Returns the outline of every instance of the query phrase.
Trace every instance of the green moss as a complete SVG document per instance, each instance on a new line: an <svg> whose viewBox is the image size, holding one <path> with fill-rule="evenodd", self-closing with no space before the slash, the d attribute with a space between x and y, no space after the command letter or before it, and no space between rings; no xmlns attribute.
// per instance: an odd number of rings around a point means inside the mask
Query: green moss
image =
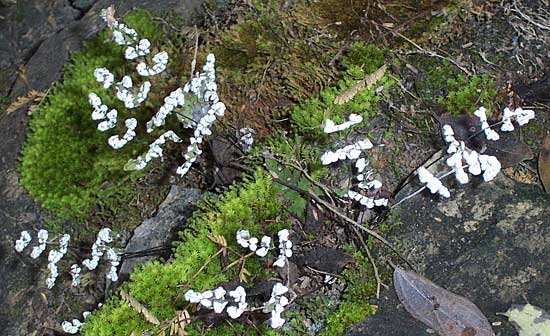
<svg viewBox="0 0 550 336"><path fill-rule="evenodd" d="M354 251L355 265L346 269L342 274L345 280L346 288L343 293L341 300L334 312L327 316L324 327L319 334L323 336L336 335L341 335L346 330L364 319L367 315L375 313L375 306L369 304L369 300L376 294L376 283L373 274L372 266L367 257L362 254L354 245L348 247L350 251Z"/></svg>
<svg viewBox="0 0 550 336"><path fill-rule="evenodd" d="M381 66L383 65L384 61L385 54L383 50L372 44L366 46L360 42L354 42L350 47L343 58L341 63L344 68L349 69L354 67L358 67L362 69L364 73L371 73L377 70Z"/></svg>
<svg viewBox="0 0 550 336"><path fill-rule="evenodd" d="M86 323L82 326L81 335L107 336L118 335L129 335L133 333L140 335L147 330L155 331L155 327L145 322L136 311L132 310L129 306L119 299L114 298L109 300L103 305L101 309L97 310L86 319Z"/></svg>
<svg viewBox="0 0 550 336"><path fill-rule="evenodd" d="M419 76L415 83L415 91L427 104L431 105L442 114L447 112L457 115L467 113L471 114L481 106L483 106L489 109L497 105L495 83L487 74L477 75L466 77L456 66L445 60L439 61L423 56L415 56L410 59L411 63L419 70Z"/></svg>
<svg viewBox="0 0 550 336"><path fill-rule="evenodd" d="M173 318L176 310L181 309L186 305L182 295L189 289L200 290L211 289L223 281L237 280L241 263L223 272L219 257L210 259L218 250L218 246L208 238L213 235L221 235L226 239L230 248L228 252L228 263L237 260L244 251L236 243L235 232L240 229L248 229L255 237L264 234L272 235L284 227L290 227L283 210L277 190L269 177L258 170L252 178L247 178L240 188L233 187L217 199L211 199L201 203L200 208L193 216L186 229L181 234L182 241L176 245L172 262L166 264L156 260L143 265L132 273L128 285L129 292L136 300L146 305L155 316L161 320ZM243 266L249 271L251 283L269 276L259 258L253 257L246 260ZM103 309L112 310L118 305L124 304L114 299L105 307L93 315L104 316ZM106 322L105 318L95 318L93 328L99 328ZM126 333L118 333L113 335L128 335L132 330L125 330ZM89 332L83 335L94 335Z"/></svg>
<svg viewBox="0 0 550 336"><path fill-rule="evenodd" d="M55 84L44 105L34 112L30 124L31 131L22 151L20 164L21 182L33 197L42 203L45 208L53 211L62 218L85 218L94 206L100 211L106 206L112 209L129 202L134 193L127 183L140 175L122 171L125 162L130 158L138 155L146 148L144 143L135 142L131 145L117 151L107 145L109 135L124 133L122 125L111 131L101 132L97 130L97 122L91 119L91 109L87 97L89 92L96 92L105 104L119 111L119 120L127 117L128 113L114 95L103 90L93 77L94 68L106 67L112 70L116 78L120 78L123 74L134 72L133 65L124 59L122 47L106 42L109 33L103 31L94 39L85 43L81 50L74 53L69 64L65 68L63 81ZM143 37L159 38L158 26L154 23L147 12L139 10L128 15L125 20ZM151 111L139 109L137 117L141 123L151 115Z"/></svg>
<svg viewBox="0 0 550 336"><path fill-rule="evenodd" d="M383 51L373 46L367 46L357 43L352 46L342 62L347 69L343 79L339 81L337 86L327 88L322 91L319 96L309 99L294 107L291 113L291 118L295 131L299 134L306 135L310 138L324 138L325 134L321 128L321 124L327 119L331 119L338 123L343 122L348 115L354 113L363 116L365 123L378 112L377 105L380 98L375 92L376 87L382 85L388 88L392 83L388 76L384 76L375 87L362 89L354 95L352 99L343 104L335 104L334 101L337 96L350 88L383 65L384 61L384 55Z"/></svg>
<svg viewBox="0 0 550 336"><path fill-rule="evenodd" d="M213 32L209 49L215 53L219 61L218 66L220 77L220 94L225 97L229 112L225 119L234 124L241 124L246 119L246 125L255 129L260 137L269 135L269 125L288 116L288 109L292 104L316 94L333 80L335 74L334 69L326 66L339 48L339 40L329 35L324 24L320 24L314 10L308 1L302 0L293 2L288 8L282 9L279 3L265 0L253 1L253 8L234 18L234 24L226 30ZM322 43L317 42L321 33L324 37ZM232 115L231 110L239 112Z"/></svg>
<svg viewBox="0 0 550 336"><path fill-rule="evenodd" d="M419 77L414 83L417 94L425 101L430 104L437 104L438 98L446 95L448 91L446 91L447 79L455 77L458 75L458 69L448 61L443 61L439 62L424 56L419 55L415 56L411 56L410 61L419 71Z"/></svg>
<svg viewBox="0 0 550 336"><path fill-rule="evenodd" d="M496 93L494 81L485 74L481 75L474 75L467 79L461 73L454 78L449 78L446 82L448 93L445 97L440 97L438 100L439 103L445 106L446 111L455 115L472 113L481 106L489 108L495 104L494 100Z"/></svg>

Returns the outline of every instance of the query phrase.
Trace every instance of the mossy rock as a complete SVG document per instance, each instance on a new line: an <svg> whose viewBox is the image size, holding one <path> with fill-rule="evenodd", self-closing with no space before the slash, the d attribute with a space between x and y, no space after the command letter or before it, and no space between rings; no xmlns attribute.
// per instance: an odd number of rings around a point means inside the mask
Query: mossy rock
<svg viewBox="0 0 550 336"><path fill-rule="evenodd" d="M21 183L35 199L60 218L81 220L89 216L92 211L99 212L118 213L117 208L125 208L136 195L136 190L130 186L142 173L129 174L122 169L127 160L140 154L148 147L145 142L134 142L119 151L108 147L107 140L109 136L125 132L122 126L104 133L97 130L96 122L91 119L91 107L88 101L88 93L93 92L97 93L105 104L119 111L119 120L131 116L137 118L140 124L144 124L154 112L153 107L138 108L137 112L125 110L120 101L103 90L93 77L94 68L107 67L119 78L134 71L133 66L124 59L122 47L108 41L109 32L102 32L95 38L85 43L81 49L74 53L65 69L63 80L55 84L47 96L44 105L34 111L29 124L30 132L21 152L20 167ZM135 10L123 20L137 31L140 37L149 38L155 45L164 35L158 24L155 23L149 13L143 10ZM157 87L165 88L169 80L157 82ZM156 96L152 94L152 105Z"/></svg>

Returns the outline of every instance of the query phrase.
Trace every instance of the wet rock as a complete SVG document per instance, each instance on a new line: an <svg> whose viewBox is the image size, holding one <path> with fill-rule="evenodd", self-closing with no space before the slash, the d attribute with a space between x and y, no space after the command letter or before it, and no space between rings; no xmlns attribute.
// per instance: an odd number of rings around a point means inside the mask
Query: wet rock
<svg viewBox="0 0 550 336"><path fill-rule="evenodd" d="M177 233L185 227L187 220L195 209L194 203L202 199L204 193L198 189L184 188L173 185L165 201L161 204L155 217L146 220L135 229L132 237L126 247L125 253L132 257L125 258L121 266L119 273L121 280L127 279L129 275L137 264L144 263L152 259L160 257L168 258L171 251L171 242L177 239ZM143 251L152 251L152 255L141 256Z"/></svg>
<svg viewBox="0 0 550 336"><path fill-rule="evenodd" d="M401 223L397 235L388 238L398 247L402 255L407 256L418 272L439 285L474 302L491 322L503 322L494 330L500 336L518 335L515 330L499 312L505 312L511 304L525 303L525 300L548 311L550 307L550 235L550 197L534 187L516 182L500 174L493 183L470 183L452 193L450 199L438 200L426 192L405 202L393 211ZM390 336L413 335L426 335L426 326L412 318L399 303L392 288L382 293L377 314L369 317L350 331L348 335ZM408 187L399 194L398 199L407 195L416 189Z"/></svg>
<svg viewBox="0 0 550 336"><path fill-rule="evenodd" d="M65 0L53 0L46 3L42 0L29 0L27 1L8 1L0 2L1 9L0 14L0 95L5 95L9 92L18 72L18 66L24 64L32 55L45 39L68 26L81 16L81 12L73 7Z"/></svg>
<svg viewBox="0 0 550 336"><path fill-rule="evenodd" d="M528 102L535 102L546 103L550 102L550 71L545 74L539 79L531 83L517 86L513 88L518 94L523 99Z"/></svg>
<svg viewBox="0 0 550 336"><path fill-rule="evenodd" d="M62 68L70 56L71 52L79 48L83 41L94 36L105 27L105 23L99 18L100 11L114 3L117 17L122 17L125 13L134 8L141 8L155 12L168 11L182 16L190 24L199 11L203 0L179 0L149 1L143 0L121 1L98 0L86 13L82 18L68 25L43 41L35 50L24 65L26 74L24 78L20 76L14 83L10 93L12 99L19 96L25 95L29 88L44 92L52 82L60 79Z"/></svg>
<svg viewBox="0 0 550 336"><path fill-rule="evenodd" d="M353 261L353 257L343 251L333 248L320 246L322 247L317 247L305 252L304 253L303 257L297 257L297 264L302 267L309 267L321 272L333 274L340 274L345 266L349 263Z"/></svg>

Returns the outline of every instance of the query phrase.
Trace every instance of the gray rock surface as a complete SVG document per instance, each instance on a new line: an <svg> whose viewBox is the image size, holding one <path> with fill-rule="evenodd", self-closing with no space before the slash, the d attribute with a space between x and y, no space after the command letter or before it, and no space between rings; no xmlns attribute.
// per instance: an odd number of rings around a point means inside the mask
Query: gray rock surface
<svg viewBox="0 0 550 336"><path fill-rule="evenodd" d="M28 0L24 1L3 1L0 5L0 95L8 95L11 101L33 89L44 91L55 81L61 78L62 70L72 51L78 49L84 40L93 37L103 26L97 15L101 10L114 2L119 17L132 8L144 8L156 12L169 11L180 14L190 22L202 4L203 0L165 0L161 1L127 0L109 1ZM37 230L44 226L40 209L18 183L17 164L18 153L26 135L28 118L26 106L12 113L0 115L0 232L5 239L0 241L0 303L0 334L9 336L30 335L38 329L56 326L55 314L52 302L63 300L63 287L57 287L59 292L46 290L43 277L46 267L46 261L33 262L16 254L13 245L22 230ZM17 76L18 66L24 66L25 76ZM94 5L90 9L86 9L90 4Z"/></svg>
<svg viewBox="0 0 550 336"><path fill-rule="evenodd" d="M24 64L32 57L34 53L46 39L67 27L83 15L82 11L72 6L70 1L64 0L54 0L46 2L42 0L29 0L27 1L6 1L2 6L0 2L0 95L8 95L17 76L19 66Z"/></svg>
<svg viewBox="0 0 550 336"><path fill-rule="evenodd" d="M154 258L163 257L169 257L171 249L171 242L177 239L177 233L186 227L185 226L187 220L195 209L194 203L202 199L204 193L198 189L184 188L173 185L165 201L161 204L155 217L146 220L134 230L133 235L127 244L125 252L130 255L143 251L147 251L152 249L165 248L159 252L152 255L127 258L123 260L119 273L120 281L126 280L136 265L146 262Z"/></svg>
<svg viewBox="0 0 550 336"><path fill-rule="evenodd" d="M433 197L427 191L405 202L394 210L394 216L400 223L397 233L389 238L416 268L418 272L439 285L474 302L491 322L503 322L494 328L496 334L502 336L518 335L515 330L499 312L505 312L511 304L523 304L527 301L550 312L550 196L531 186L516 182L500 174L494 182L486 183L472 182L452 192L450 200L440 200ZM427 327L413 319L399 303L392 287L382 293L377 314L369 317L350 331L347 335L390 336L413 336L427 335ZM409 186L398 195L398 199L415 191Z"/></svg>

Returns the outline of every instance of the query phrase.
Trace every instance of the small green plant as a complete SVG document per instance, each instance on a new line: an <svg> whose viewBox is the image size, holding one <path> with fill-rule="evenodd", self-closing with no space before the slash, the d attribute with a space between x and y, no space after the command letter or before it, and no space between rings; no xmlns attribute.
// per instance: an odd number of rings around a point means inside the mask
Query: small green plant
<svg viewBox="0 0 550 336"><path fill-rule="evenodd" d="M383 51L373 46L367 46L357 43L352 45L347 55L341 63L346 69L343 79L339 81L337 86L329 87L323 90L318 97L311 98L294 107L291 113L291 121L297 133L313 138L324 139L325 135L320 125L329 118L336 123L341 123L349 114L356 114L363 117L364 123L377 113L377 104L380 99L376 94L375 89L380 86L389 87L392 82L387 76L383 76L374 87L361 89L353 94L353 98L341 104L335 103L335 99L340 95L353 87L368 75L374 72L382 66L384 61L384 55Z"/></svg>
<svg viewBox="0 0 550 336"><path fill-rule="evenodd" d="M357 68L361 69L363 73L371 73L377 70L384 62L385 54L383 50L372 44L366 46L360 42L356 42L351 45L346 54L343 58L341 63L344 68L350 70Z"/></svg>
<svg viewBox="0 0 550 336"><path fill-rule="evenodd" d="M444 97L439 97L437 101L440 104L445 105L446 111L455 115L464 114L470 114L477 110L479 106L485 106L489 108L494 103L494 99L496 95L495 85L494 81L485 74L481 75L474 75L469 78L465 78L462 74L458 74L455 78L451 78L447 79L448 94Z"/></svg>
<svg viewBox="0 0 550 336"><path fill-rule="evenodd" d="M85 323L81 332L84 335L104 336L123 335L130 335L133 331L138 335L147 330L155 331L154 326L148 323L135 311L121 299L113 297L103 304L101 308L96 310L87 318Z"/></svg>
<svg viewBox="0 0 550 336"><path fill-rule="evenodd" d="M7 106L8 106L9 101L9 97L7 96L0 95L0 115L4 114Z"/></svg>

